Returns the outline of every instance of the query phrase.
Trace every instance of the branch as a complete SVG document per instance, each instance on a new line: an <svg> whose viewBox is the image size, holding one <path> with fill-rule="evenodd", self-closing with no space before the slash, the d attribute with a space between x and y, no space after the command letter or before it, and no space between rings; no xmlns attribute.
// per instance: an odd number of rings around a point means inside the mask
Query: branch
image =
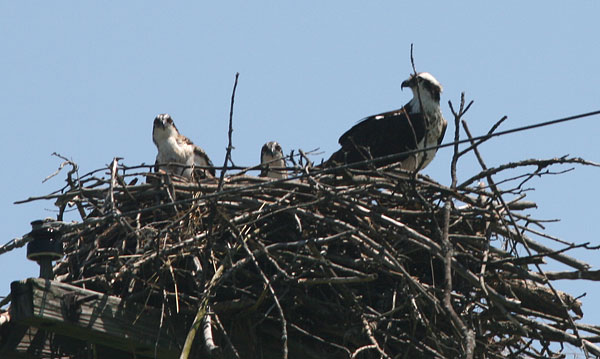
<svg viewBox="0 0 600 359"><path fill-rule="evenodd" d="M468 359L472 359L474 355L475 345L475 334L473 330L467 327L457 314L452 305L452 293L453 289L452 280L452 265L454 253L454 248L449 238L450 222L450 212L452 199L447 198L445 202L443 210L444 218L442 236L442 249L444 257L444 267L445 279L444 298L443 303L446 310L450 315L452 321L462 334L464 342L464 357ZM454 140L454 149L451 164L451 179L452 177L451 189L456 190L457 179L456 168L459 156L458 143L460 139L459 132L459 125L461 118L474 102L471 101L465 108L465 98L464 91L461 95L460 107L459 112L455 112L451 102L449 100L449 105L454 116L455 133Z"/></svg>
<svg viewBox="0 0 600 359"><path fill-rule="evenodd" d="M223 186L224 181L224 177L227 170L227 165L229 161L233 166L233 162L231 159L231 152L233 148L232 142L233 124L233 114L235 95L239 77L239 73L236 73L235 80L232 92L230 108L229 122L228 139L228 145L226 150L226 154L222 170L220 174L218 185L218 191L221 191Z"/></svg>

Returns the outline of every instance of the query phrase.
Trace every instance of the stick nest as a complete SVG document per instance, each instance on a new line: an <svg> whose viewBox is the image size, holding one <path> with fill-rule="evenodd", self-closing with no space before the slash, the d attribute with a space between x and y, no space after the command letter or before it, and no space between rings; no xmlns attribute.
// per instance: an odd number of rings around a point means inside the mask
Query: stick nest
<svg viewBox="0 0 600 359"><path fill-rule="evenodd" d="M74 163L65 188L47 196L27 200L55 199L61 221L66 208L76 208L83 221L63 223L61 231L66 256L53 268L58 280L159 308L164 315L163 326L172 326L177 315L206 311L204 319L214 334L214 344L205 330L196 339L224 357L359 358L402 357L455 358L471 349L475 357L502 358L508 356L551 357L561 350L550 342L570 343L596 355L600 328L575 322L583 315L580 301L550 285L553 279L599 278L588 266L564 253L578 245L559 242L533 228L543 224L522 212L536 204L524 201L523 184L551 165L586 162L575 158L525 161L485 170L452 190L423 176L390 169L363 171L344 169L321 171L305 167L289 180L273 180L239 174L226 177L222 184L216 178L186 183L164 175L140 171L143 166L125 167L116 158L109 167L78 177ZM479 179L513 170L504 186L513 188L499 192L479 183ZM539 266L550 258L574 269L563 272L544 273ZM553 250L528 236L560 244L561 250ZM468 337L474 338L474 348L468 349ZM513 175L515 169L526 174Z"/></svg>

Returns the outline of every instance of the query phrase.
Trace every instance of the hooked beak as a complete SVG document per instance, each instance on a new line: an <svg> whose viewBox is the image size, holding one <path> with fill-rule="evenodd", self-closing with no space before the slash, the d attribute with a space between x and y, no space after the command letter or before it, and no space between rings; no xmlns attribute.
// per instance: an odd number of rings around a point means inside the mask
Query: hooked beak
<svg viewBox="0 0 600 359"><path fill-rule="evenodd" d="M409 82L409 80L406 80L402 82L401 86L401 90L403 90L403 88L408 87L410 87Z"/></svg>
<svg viewBox="0 0 600 359"><path fill-rule="evenodd" d="M401 86L401 90L406 87L412 88L416 86L417 83L419 78L413 74L411 74L408 79L402 82Z"/></svg>

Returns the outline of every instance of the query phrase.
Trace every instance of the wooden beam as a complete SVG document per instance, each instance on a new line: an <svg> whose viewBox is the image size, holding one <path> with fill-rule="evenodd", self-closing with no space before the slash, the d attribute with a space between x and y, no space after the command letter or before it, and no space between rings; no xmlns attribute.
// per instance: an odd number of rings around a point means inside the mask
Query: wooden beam
<svg viewBox="0 0 600 359"><path fill-rule="evenodd" d="M177 358L185 335L177 333L166 325L160 330L160 310L135 303L129 303L119 298L73 286L68 284L37 278L31 278L26 280L11 283L12 303L10 309L11 321L14 325L35 327L64 336L130 353L136 357ZM179 323L179 328L174 329L184 333L187 328L186 323Z"/></svg>

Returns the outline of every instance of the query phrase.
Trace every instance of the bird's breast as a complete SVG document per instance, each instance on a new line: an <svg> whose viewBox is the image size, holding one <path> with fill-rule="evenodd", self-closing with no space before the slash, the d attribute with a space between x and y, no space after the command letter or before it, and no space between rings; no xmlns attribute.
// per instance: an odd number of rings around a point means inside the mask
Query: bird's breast
<svg viewBox="0 0 600 359"><path fill-rule="evenodd" d="M174 139L168 139L164 141L158 142L157 146L158 148L158 160L161 162L167 162L186 163L193 151L193 148L187 149L185 145L178 144Z"/></svg>

